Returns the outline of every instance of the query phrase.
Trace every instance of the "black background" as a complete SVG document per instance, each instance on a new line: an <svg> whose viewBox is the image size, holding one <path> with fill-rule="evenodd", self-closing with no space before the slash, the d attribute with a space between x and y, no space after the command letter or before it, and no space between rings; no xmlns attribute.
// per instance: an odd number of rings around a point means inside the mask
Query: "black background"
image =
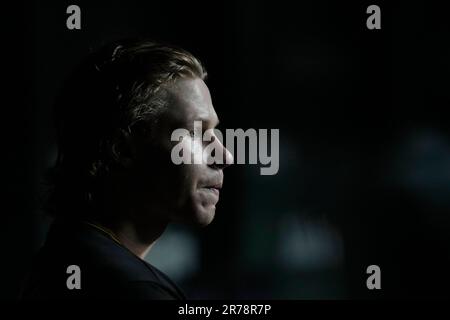
<svg viewBox="0 0 450 320"><path fill-rule="evenodd" d="M15 298L23 277L44 235L39 199L42 176L54 157L55 150L51 106L61 82L88 51L109 40L138 35L175 43L191 51L205 63L209 74L208 84L224 128L280 128L280 172L275 176L260 176L255 166L235 166L226 170L225 188L216 221L206 229L196 233L201 243L201 271L182 285L187 292L202 298L395 298L448 296L450 253L450 176L449 76L450 66L448 11L440 3L396 1L395 5L382 2L303 1L298 3L283 1L166 2L154 1L29 1L2 8L3 40L3 122L4 197L0 238L1 276L0 297ZM309 212L308 220L323 217L339 232L343 245L343 260L332 270L285 272L279 267L271 239L280 239L270 227L281 219L280 212ZM366 267L372 264L380 265L382 272L382 291L369 291L366 287ZM66 7L71 4L79 4L82 14L82 30L66 29ZM371 4L380 5L382 14L382 30L366 29L366 7ZM242 243L250 243L267 254L253 260L247 257ZM261 230L269 238L258 243Z"/></svg>

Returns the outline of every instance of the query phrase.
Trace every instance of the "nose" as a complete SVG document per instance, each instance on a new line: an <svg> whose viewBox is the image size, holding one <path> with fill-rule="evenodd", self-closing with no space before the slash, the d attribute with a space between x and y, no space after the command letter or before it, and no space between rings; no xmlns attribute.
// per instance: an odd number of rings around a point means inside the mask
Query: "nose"
<svg viewBox="0 0 450 320"><path fill-rule="evenodd" d="M215 151L218 154L215 154L211 160L213 162L208 166L210 166L217 169L222 169L222 170L227 167L234 163L234 159L232 154L231 153L222 143L217 137L213 137L217 147Z"/></svg>

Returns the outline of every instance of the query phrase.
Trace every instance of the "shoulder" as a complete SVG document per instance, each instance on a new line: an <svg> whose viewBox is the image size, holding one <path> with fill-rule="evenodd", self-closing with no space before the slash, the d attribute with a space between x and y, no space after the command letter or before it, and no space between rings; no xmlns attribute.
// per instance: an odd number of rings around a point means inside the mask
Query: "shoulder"
<svg viewBox="0 0 450 320"><path fill-rule="evenodd" d="M120 291L120 298L126 299L137 300L179 300L184 298L176 296L169 290L159 283L150 281L131 281L126 284Z"/></svg>
<svg viewBox="0 0 450 320"><path fill-rule="evenodd" d="M147 299L184 299L184 295L168 277L161 272L109 238L86 225L64 226L53 226L45 245L38 256L25 292L33 292L44 297L91 298ZM69 276L67 268L73 264L79 267L81 286L81 290L68 290L66 282Z"/></svg>

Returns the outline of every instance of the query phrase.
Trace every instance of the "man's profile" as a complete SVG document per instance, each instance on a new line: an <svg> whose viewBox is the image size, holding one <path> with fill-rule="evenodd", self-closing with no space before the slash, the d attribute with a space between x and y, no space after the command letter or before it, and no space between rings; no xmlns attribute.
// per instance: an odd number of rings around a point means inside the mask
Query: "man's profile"
<svg viewBox="0 0 450 320"><path fill-rule="evenodd" d="M55 218L45 244L39 253L22 292L22 298L118 298L141 299L185 299L183 293L169 278L143 259L171 221L206 227L213 219L223 181L223 169L233 161L230 152L221 144L225 162L208 164L203 153L204 163L175 165L171 160L171 149L177 142L171 141L171 133L178 128L184 128L192 133L194 121L202 121L204 130L214 128L219 122L205 81L206 73L201 63L190 53L180 48L148 41L129 40L106 46L89 56L67 82L57 100L56 115L58 122L58 159L51 176L52 188L47 208ZM74 265L81 271L81 289L68 289L67 284L67 268ZM201 141L195 141L190 134L184 138L191 153L201 152Z"/></svg>

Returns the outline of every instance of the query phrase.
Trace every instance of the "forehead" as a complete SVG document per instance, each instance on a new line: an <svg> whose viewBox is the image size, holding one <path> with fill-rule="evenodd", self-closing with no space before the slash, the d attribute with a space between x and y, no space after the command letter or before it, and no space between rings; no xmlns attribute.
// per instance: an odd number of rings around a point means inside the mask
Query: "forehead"
<svg viewBox="0 0 450 320"><path fill-rule="evenodd" d="M185 79L179 79L166 88L169 96L170 106L167 110L166 116L173 121L182 123L191 122L198 120L208 123L212 126L217 126L218 118L213 106L209 90L204 81L198 78L194 79L189 78Z"/></svg>

